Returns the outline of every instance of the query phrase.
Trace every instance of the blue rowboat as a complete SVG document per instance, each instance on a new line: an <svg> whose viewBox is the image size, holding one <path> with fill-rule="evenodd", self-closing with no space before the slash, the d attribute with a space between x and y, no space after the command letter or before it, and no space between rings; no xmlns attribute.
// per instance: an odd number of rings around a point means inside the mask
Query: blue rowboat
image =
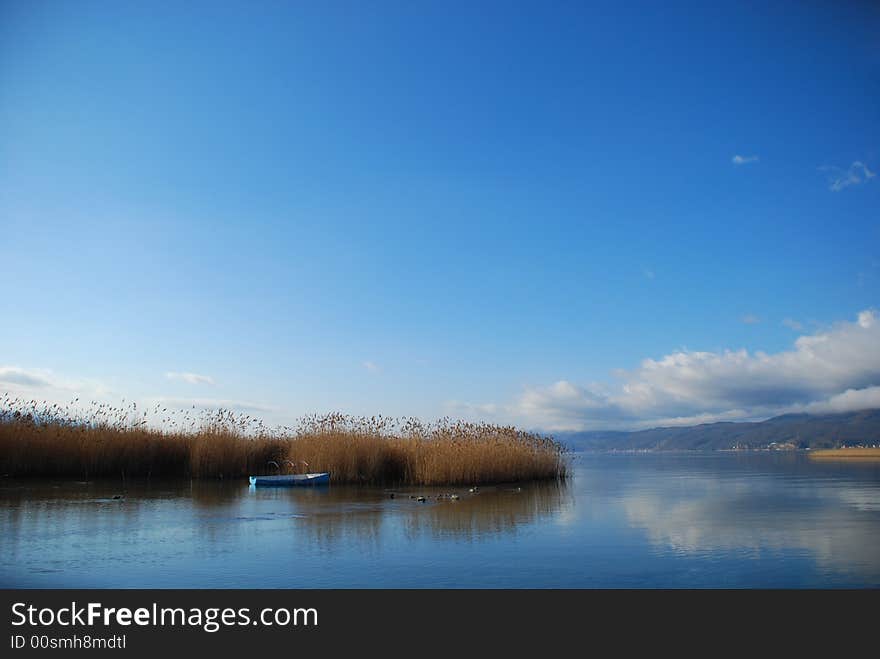
<svg viewBox="0 0 880 659"><path fill-rule="evenodd" d="M261 476L249 476L250 485L255 486L273 486L277 487L325 485L329 484L330 472L321 472L317 473L295 474L283 475Z"/></svg>

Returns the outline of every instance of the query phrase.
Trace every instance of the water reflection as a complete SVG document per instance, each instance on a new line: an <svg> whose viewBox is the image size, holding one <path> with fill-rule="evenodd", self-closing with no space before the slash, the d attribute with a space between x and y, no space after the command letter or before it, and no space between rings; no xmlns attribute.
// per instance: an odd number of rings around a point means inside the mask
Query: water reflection
<svg viewBox="0 0 880 659"><path fill-rule="evenodd" d="M104 482L54 483L40 481L6 482L0 488L0 581L5 585L28 583L19 573L43 574L105 570L117 563L142 572L135 582L150 585L151 571L180 559L214 562L230 557L246 563L261 552L281 567L301 566L316 556L349 554L374 555L385 545L394 545L400 535L408 542L446 538L470 540L515 533L518 528L552 516L572 501L564 484L530 483L515 487L483 487L476 494L461 490L420 489L391 492L376 488L331 487L325 488L249 488L241 483L187 482L108 483ZM268 585L295 585L275 582Z"/></svg>
<svg viewBox="0 0 880 659"><path fill-rule="evenodd" d="M880 581L880 518L880 481L872 474L842 466L804 469L804 462L798 455L773 461L745 461L706 459L702 462L679 461L678 467L666 464L658 478L656 471L625 486L618 497L629 524L646 532L649 542L657 548L694 556L732 554L757 560L780 560L784 557L804 556L818 562L820 569L851 573L872 582Z"/></svg>
<svg viewBox="0 0 880 659"><path fill-rule="evenodd" d="M475 540L486 536L513 533L520 526L542 521L560 514L574 504L566 484L553 482L549 483L537 483L521 488L502 487L481 489L477 495L463 495L459 501L427 506L425 510L414 510L405 516L406 535L411 538L426 534L434 538L441 538L450 536Z"/></svg>
<svg viewBox="0 0 880 659"><path fill-rule="evenodd" d="M392 520L395 526L403 529L407 538L412 541L420 537L470 539L515 532L517 527L534 523L558 513L563 507L573 505L565 483L548 483L531 483L519 486L482 487L475 493L436 488L387 491L374 488L353 488L341 487L305 489L260 489L250 492L257 500L293 504L298 515L297 533L309 533L315 542L329 545L353 539L377 541ZM425 502L419 502L418 497L425 497ZM450 498L453 492L459 499Z"/></svg>
<svg viewBox="0 0 880 659"><path fill-rule="evenodd" d="M399 491L353 487L248 489L247 483L187 481L137 483L14 481L0 478L0 586L85 587L521 587L880 586L880 469L816 463L797 455L714 455L580 456L570 484L540 483L478 489L415 489Z"/></svg>

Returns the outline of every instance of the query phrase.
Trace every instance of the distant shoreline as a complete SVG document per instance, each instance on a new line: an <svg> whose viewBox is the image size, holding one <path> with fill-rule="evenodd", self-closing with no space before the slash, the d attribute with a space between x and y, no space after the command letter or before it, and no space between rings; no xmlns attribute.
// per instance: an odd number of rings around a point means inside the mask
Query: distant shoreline
<svg viewBox="0 0 880 659"><path fill-rule="evenodd" d="M869 448L880 444L880 408L851 412L815 415L807 414L788 414L756 422L718 422L688 426L660 427L642 430L621 431L613 430L568 431L555 433L555 438L566 445L579 450L593 449L612 450L622 449L647 450L778 450L782 451L835 449L848 446Z"/></svg>
<svg viewBox="0 0 880 659"><path fill-rule="evenodd" d="M810 456L818 454L826 454L818 457L841 457L847 459L870 459L875 457L880 458L880 448L860 447L833 449L816 449L796 447L778 448L755 447L753 448L622 448L618 449L610 448L585 448L571 450L575 454L625 454L629 455L642 454L749 454L757 453L766 454L801 454ZM878 452L868 455L854 455L857 451Z"/></svg>

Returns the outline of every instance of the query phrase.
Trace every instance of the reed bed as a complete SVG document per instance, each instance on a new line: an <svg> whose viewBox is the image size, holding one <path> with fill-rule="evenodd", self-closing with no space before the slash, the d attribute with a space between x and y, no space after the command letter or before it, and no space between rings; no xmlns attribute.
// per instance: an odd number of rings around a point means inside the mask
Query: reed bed
<svg viewBox="0 0 880 659"><path fill-rule="evenodd" d="M850 448L826 449L811 450L809 454L811 459L833 460L880 461L880 448L872 447L854 447Z"/></svg>
<svg viewBox="0 0 880 659"><path fill-rule="evenodd" d="M127 478L242 478L254 474L331 471L331 482L377 485L451 485L484 484L530 480L565 479L569 462L562 446L549 437L507 426L442 419L433 423L423 423L413 418L355 417L335 413L305 417L294 426L268 427L259 419L225 410L206 412L168 410L159 406L142 412L135 404L118 407L92 401L83 412L76 401L65 407L5 397L0 400L0 476L22 477Z"/></svg>

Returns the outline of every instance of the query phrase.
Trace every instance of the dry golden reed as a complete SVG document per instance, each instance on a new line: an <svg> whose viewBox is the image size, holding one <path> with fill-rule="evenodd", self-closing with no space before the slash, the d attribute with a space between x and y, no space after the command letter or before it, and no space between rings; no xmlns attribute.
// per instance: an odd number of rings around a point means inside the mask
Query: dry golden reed
<svg viewBox="0 0 880 659"><path fill-rule="evenodd" d="M148 411L140 411L134 403L122 408L94 402L84 414L74 406L58 406L6 397L0 400L0 475L15 477L42 476L88 478L108 477L139 478L147 477L242 478L254 474L330 471L332 482L380 485L462 485L565 478L569 462L562 446L549 437L507 426L444 419L428 425L412 418L353 417L337 413L305 417L294 427L269 428L258 419L226 410L173 412L158 406Z"/></svg>
<svg viewBox="0 0 880 659"><path fill-rule="evenodd" d="M837 460L880 461L880 448L872 447L853 447L851 448L825 449L813 450L809 453L810 458L828 460L832 461Z"/></svg>

